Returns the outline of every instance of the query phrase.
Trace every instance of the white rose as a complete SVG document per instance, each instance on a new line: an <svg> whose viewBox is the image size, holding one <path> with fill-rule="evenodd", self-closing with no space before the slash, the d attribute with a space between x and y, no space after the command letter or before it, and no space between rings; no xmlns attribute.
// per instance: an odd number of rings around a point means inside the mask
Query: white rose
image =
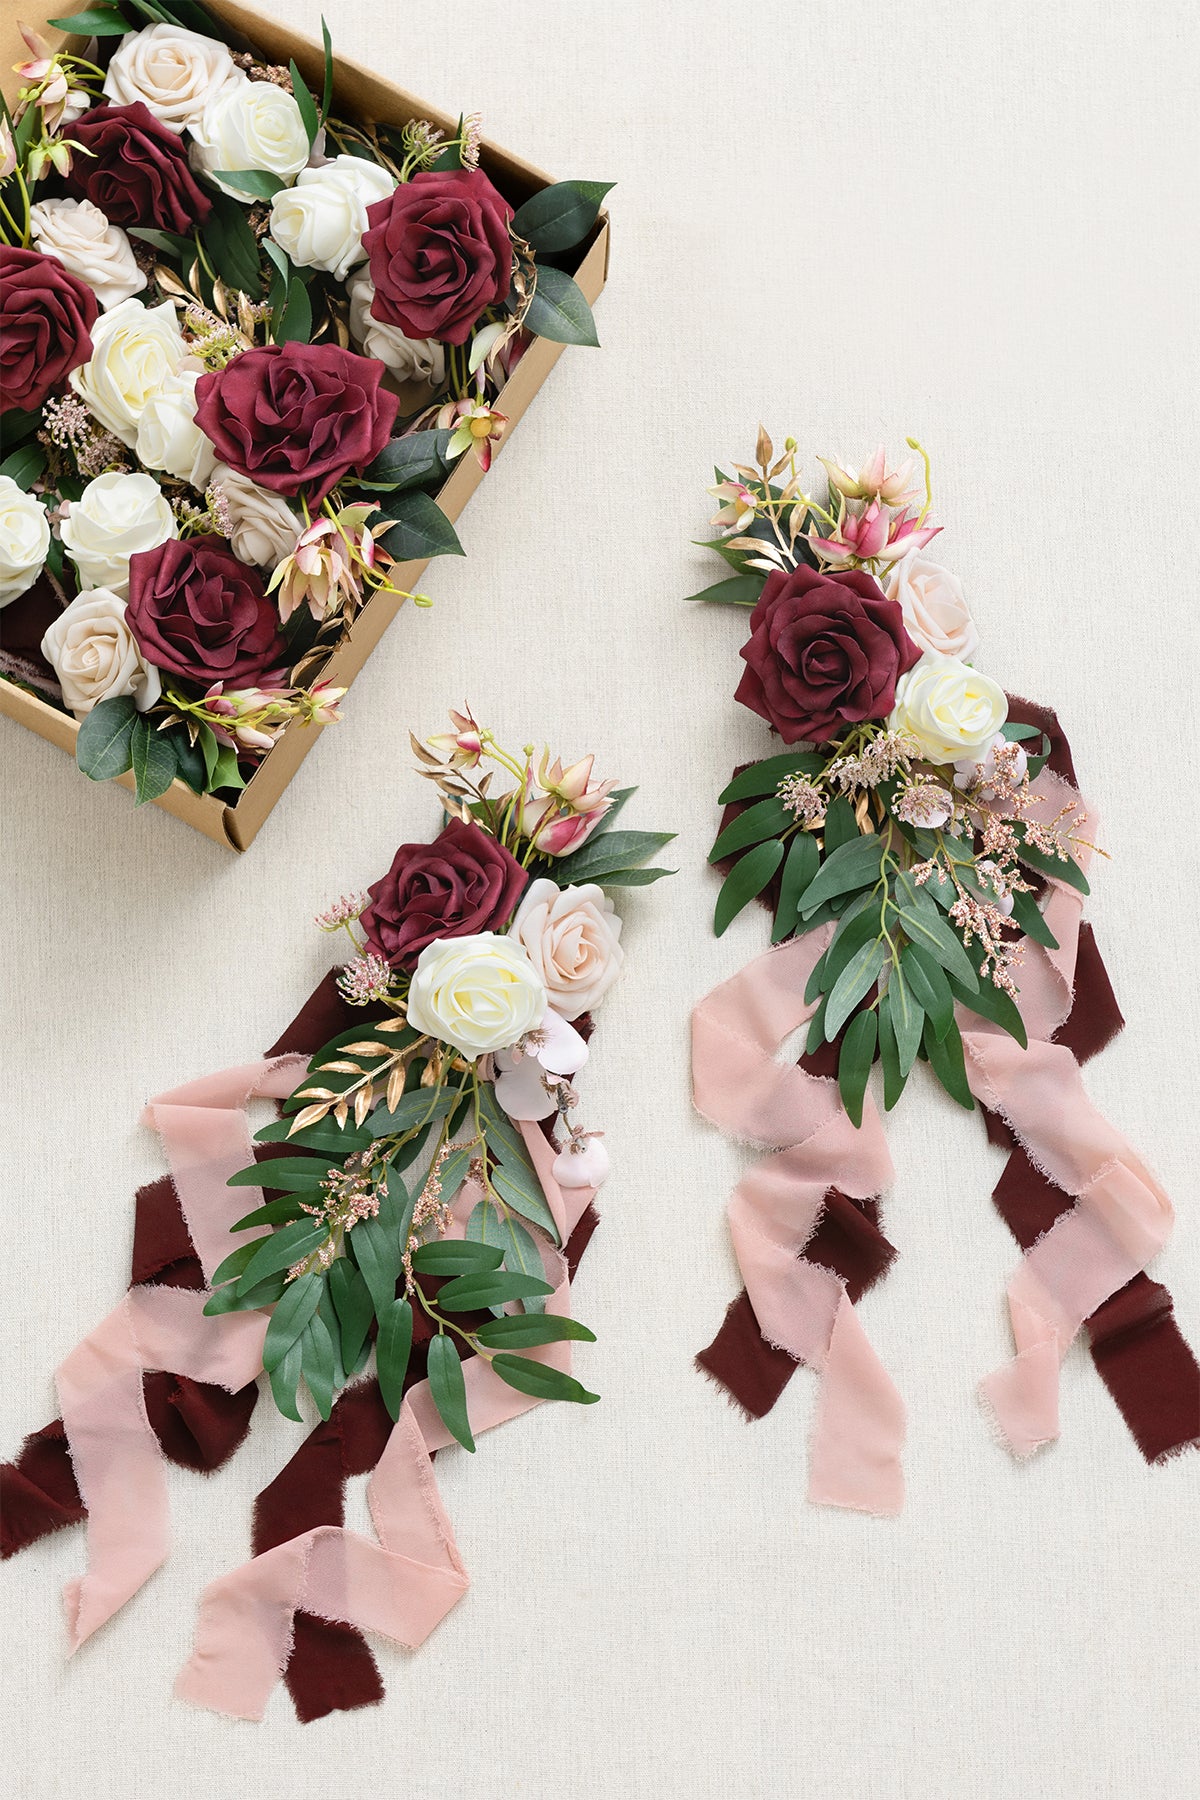
<svg viewBox="0 0 1200 1800"><path fill-rule="evenodd" d="M210 484L219 487L224 498L229 516L229 539L235 554L243 563L261 568L273 568L292 553L299 537L305 528L303 520L292 511L282 497L261 487L244 474L218 462L210 478Z"/></svg>
<svg viewBox="0 0 1200 1800"><path fill-rule="evenodd" d="M148 399L157 394L177 371L186 353L174 306L169 300L151 308L128 298L102 315L92 327L92 357L87 363L71 371L70 383L90 410L110 432L131 448L136 442L138 426Z"/></svg>
<svg viewBox="0 0 1200 1800"><path fill-rule="evenodd" d="M917 663L897 684L894 709L888 721L890 729L908 731L919 743L922 756L937 764L949 763L990 742L1007 717L1007 700L999 684L957 659L926 651Z"/></svg>
<svg viewBox="0 0 1200 1800"><path fill-rule="evenodd" d="M0 608L27 591L37 579L45 562L50 544L50 529L44 505L34 496L22 490L12 477L3 474L0 478Z"/></svg>
<svg viewBox="0 0 1200 1800"><path fill-rule="evenodd" d="M160 391L147 401L138 426L136 450L139 461L149 468L163 471L201 490L206 486L215 465L216 457L212 444L195 423L197 371L184 370L169 380Z"/></svg>
<svg viewBox="0 0 1200 1800"><path fill-rule="evenodd" d="M88 484L78 501L72 502L60 528L61 539L78 572L81 588L107 588L123 600L129 597L129 558L136 553L154 548L179 535L175 517L156 481L149 474L112 472L97 477Z"/></svg>
<svg viewBox="0 0 1200 1800"><path fill-rule="evenodd" d="M618 976L624 954L619 942L621 921L603 890L595 884L560 889L554 881L542 877L530 884L509 927L509 936L521 944L542 981L551 1007L566 1020L573 1020L596 1005Z"/></svg>
<svg viewBox="0 0 1200 1800"><path fill-rule="evenodd" d="M37 250L54 258L93 289L101 306L107 310L143 290L148 283L137 265L128 235L119 227L111 224L103 212L89 201L64 198L39 201L30 210L30 226Z"/></svg>
<svg viewBox="0 0 1200 1800"><path fill-rule="evenodd" d="M211 98L240 75L225 44L174 24L160 23L123 36L111 60L103 87L104 96L118 106L141 102L168 129L177 134L195 126Z"/></svg>
<svg viewBox="0 0 1200 1800"><path fill-rule="evenodd" d="M310 146L300 110L293 96L270 82L253 82L244 78L226 86L207 104L201 119L191 127L193 138L190 155L194 167L216 178L215 171L263 171L289 181L309 162ZM232 193L238 192L217 180L217 185ZM238 198L246 202L247 196L238 193Z"/></svg>
<svg viewBox="0 0 1200 1800"><path fill-rule="evenodd" d="M539 1026L548 1006L545 988L525 951L516 943L491 932L431 942L421 953L411 982L408 1004L408 1021L417 1029L451 1045L470 1059L505 1048Z"/></svg>
<svg viewBox="0 0 1200 1800"><path fill-rule="evenodd" d="M160 672L146 661L126 621L126 601L106 588L81 592L49 628L42 640L42 652L57 673L65 701L78 718L84 717L99 701L131 694L139 711L147 711L159 698L161 691Z"/></svg>
<svg viewBox="0 0 1200 1800"><path fill-rule="evenodd" d="M351 155L339 155L323 166L302 169L292 187L277 194L271 204L270 235L296 265L314 267L331 273L337 281L343 281L350 267L363 257L362 237L368 228L367 207L390 196L396 184L384 168Z"/></svg>
<svg viewBox="0 0 1200 1800"><path fill-rule="evenodd" d="M892 569L885 590L888 598L901 604L905 628L909 635L921 649L968 661L978 646L979 635L966 603L961 583L952 573L914 550L909 552Z"/></svg>
<svg viewBox="0 0 1200 1800"><path fill-rule="evenodd" d="M356 274L348 284L350 333L364 355L371 357L393 370L401 381L422 380L435 387L440 387L445 380L445 347L435 339L411 339L398 328L375 318L370 310L375 291L369 272L365 269Z"/></svg>

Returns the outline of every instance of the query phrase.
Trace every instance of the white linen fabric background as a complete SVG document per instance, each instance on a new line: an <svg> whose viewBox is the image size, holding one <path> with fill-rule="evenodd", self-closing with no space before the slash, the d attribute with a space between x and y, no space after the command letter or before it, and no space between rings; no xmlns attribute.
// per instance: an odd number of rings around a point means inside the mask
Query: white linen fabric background
<svg viewBox="0 0 1200 1800"><path fill-rule="evenodd" d="M386 1705L299 1729L282 1688L260 1729L189 1711L170 1698L205 1583L247 1556L251 1501L301 1437L262 1402L249 1445L209 1481L171 1469L176 1548L168 1567L69 1665L57 1590L82 1564L82 1534L65 1531L10 1564L4 1742L13 1795L351 1797L382 1787L420 1799L483 1792L511 1799L1115 1800L1195 1794L1199 1457L1148 1470L1081 1347L1064 1366L1061 1444L1020 1468L993 1442L974 1400L975 1381L1011 1352L1002 1290L1018 1253L988 1198L1003 1159L921 1071L889 1129L898 1178L884 1221L902 1256L861 1313L909 1408L908 1506L897 1522L807 1508L803 1495L814 1380L802 1371L770 1418L750 1428L690 1366L738 1286L723 1206L746 1157L690 1112L688 1009L766 944L757 912L714 941L708 850L719 786L734 763L767 750L766 728L732 702L746 615L681 603L719 572L702 550L713 461L748 455L758 420L805 449L854 457L915 432L934 455L940 558L965 580L990 674L1059 708L1111 850L1089 907L1129 1028L1086 1073L1090 1093L1156 1167L1180 1213L1159 1265L1193 1345L1200 1342L1200 1229L1195 1120L1200 975L1192 949L1200 871L1189 790L1196 745L1197 212L1200 17L1186 0L1018 0L1002 9L952 0L730 7L706 0L326 2L338 47L446 108L482 106L488 134L558 174L614 179L612 282L597 311L603 349L568 352L463 519L467 559L433 565L434 613L401 616L249 854L238 861L158 811L83 781L66 758L11 724L0 731L5 822L6 1253L1 1448L55 1413L51 1370L126 1286L134 1187L162 1169L139 1112L147 1096L260 1051L328 966L330 946L309 921L326 900L383 872L397 843L434 829L432 793L411 771L407 738L465 699L508 741L545 740L642 786L628 822L679 830L676 879L625 898L627 972L603 1011L584 1095L614 1159L576 1304L601 1338L579 1358L600 1408L545 1407L437 1463L473 1587L415 1656L378 1645ZM289 0L288 17L315 34L320 0Z"/></svg>

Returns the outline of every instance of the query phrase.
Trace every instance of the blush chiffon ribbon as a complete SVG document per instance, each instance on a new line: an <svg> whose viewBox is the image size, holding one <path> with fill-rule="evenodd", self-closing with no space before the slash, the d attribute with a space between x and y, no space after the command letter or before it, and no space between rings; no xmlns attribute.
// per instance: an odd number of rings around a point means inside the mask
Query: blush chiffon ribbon
<svg viewBox="0 0 1200 1800"><path fill-rule="evenodd" d="M468 1580L434 1482L431 1453L451 1443L424 1380L409 1390L370 1483L368 1497L378 1543L338 1526L322 1525L273 1548L211 1584L202 1601L193 1655L176 1682L181 1698L233 1716L259 1720L289 1658L297 1611L374 1632L412 1648L424 1640L466 1590ZM170 1546L164 1461L143 1399L143 1374L161 1369L236 1390L260 1374L267 1317L261 1312L203 1317L208 1292L140 1286L71 1353L56 1373L63 1421L88 1526L88 1568L64 1590L72 1652L106 1622L164 1562ZM145 1117L160 1131L183 1213L207 1282L229 1249L231 1224L261 1201L261 1189L227 1186L230 1176L255 1160L246 1107L253 1097L284 1099L306 1067L306 1057L281 1056L207 1077L151 1101ZM501 1382L485 1359L474 1357L463 1368L473 1430L484 1431L541 1403ZM552 1173L554 1151L537 1127L520 1128L564 1244L593 1199L591 1189L560 1189ZM547 1245L542 1258L554 1291L545 1304L548 1312L567 1313L571 1288L564 1258ZM451 1234L461 1237L480 1191L468 1181L455 1201ZM556 1343L527 1354L565 1372L570 1366L570 1343Z"/></svg>
<svg viewBox="0 0 1200 1800"><path fill-rule="evenodd" d="M786 1039L816 1011L803 997L807 980L836 930L832 924L773 948L701 1001L693 1014L693 1092L698 1111L733 1138L775 1150L741 1179L728 1206L732 1239L749 1301L764 1341L813 1368L822 1377L810 1454L809 1500L881 1514L896 1514L902 1506L904 1414L901 1400L861 1330L843 1278L805 1254L820 1224L829 1189L861 1202L875 1199L893 1178L882 1126L869 1094L857 1131L843 1108L835 1081L775 1060ZM1034 1164L1074 1202L1027 1251L1007 1289L1016 1356L980 1386L1006 1446L1022 1457L1058 1436L1058 1375L1062 1357L1086 1318L1144 1268L1166 1240L1173 1216L1169 1200L1132 1149L1088 1100L1073 1053L1051 1039L1070 1012L1083 901L1075 888L1050 878L1042 910L1059 948L1048 950L1026 938L1020 977L1020 1007L1030 1042L1025 1050L999 1028L957 1007L969 1084L982 1105L1001 1115ZM1048 819L1079 797L1068 783L1046 769L1036 782L1037 817Z"/></svg>

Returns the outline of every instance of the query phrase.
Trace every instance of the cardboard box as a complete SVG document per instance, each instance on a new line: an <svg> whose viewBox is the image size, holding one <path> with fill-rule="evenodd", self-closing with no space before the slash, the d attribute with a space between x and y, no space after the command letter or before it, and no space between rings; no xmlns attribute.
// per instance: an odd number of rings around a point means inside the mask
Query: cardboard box
<svg viewBox="0 0 1200 1800"><path fill-rule="evenodd" d="M199 796L178 780L154 803L219 842L241 852L248 848L324 728L292 725L287 728L233 804L224 804L211 795ZM423 117L452 135L458 122L362 66L336 55L335 96L339 115L398 125ZM321 46L236 0L205 0L209 11L232 31L247 38L271 60L285 63L293 56L310 87L320 92L325 58ZM367 602L321 672L321 678L349 688L403 602L378 593ZM78 726L72 717L5 680L0 680L0 711L73 755ZM566 346L535 337L499 396L497 406L515 425ZM517 206L554 178L486 141L481 164L508 200ZM606 281L609 249L609 222L603 212L570 271L590 304L595 303ZM461 457L435 498L450 520L456 520L484 475L474 456ZM15 6L8 0L0 31L0 54L5 96L12 102L18 83L11 66L29 55L18 35ZM394 580L403 589L418 591L425 561L395 565ZM55 48L68 41L65 34L41 23L37 27ZM19 9L26 23L36 20L35 8ZM133 774L126 774L120 783L132 790Z"/></svg>

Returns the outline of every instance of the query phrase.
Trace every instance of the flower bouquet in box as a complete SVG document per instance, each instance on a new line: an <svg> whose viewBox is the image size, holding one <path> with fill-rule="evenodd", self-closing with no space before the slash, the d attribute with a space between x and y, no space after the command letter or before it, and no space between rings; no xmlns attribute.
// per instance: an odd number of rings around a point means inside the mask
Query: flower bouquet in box
<svg viewBox="0 0 1200 1800"><path fill-rule="evenodd" d="M396 566L462 550L434 496L460 457L487 467L507 424L495 401L532 338L595 344L589 304L559 260L593 230L606 184L568 181L539 191L516 211L480 166L480 119L465 116L451 135L419 120L395 127L340 114L328 28L322 89L312 92L296 64L273 64L191 0L118 0L50 21L85 40L81 52L55 52L28 27L17 101L0 122L0 341L4 448L0 478L0 674L76 716L79 767L96 779L134 772L138 802L159 797L177 776L196 792L233 797L288 724L334 719L343 691L320 679L323 664L372 595L417 599L396 582Z"/></svg>

